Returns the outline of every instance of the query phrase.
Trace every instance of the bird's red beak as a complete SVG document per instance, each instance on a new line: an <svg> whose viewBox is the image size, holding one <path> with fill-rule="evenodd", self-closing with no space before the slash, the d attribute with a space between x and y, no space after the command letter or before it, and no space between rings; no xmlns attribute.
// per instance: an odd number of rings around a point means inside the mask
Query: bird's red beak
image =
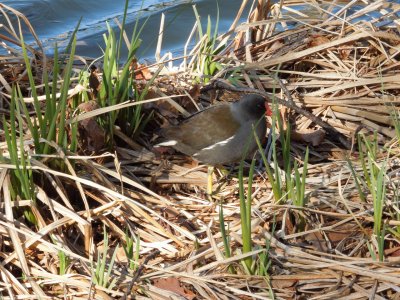
<svg viewBox="0 0 400 300"><path fill-rule="evenodd" d="M272 116L272 111L268 103L266 102L265 101L266 116Z"/></svg>

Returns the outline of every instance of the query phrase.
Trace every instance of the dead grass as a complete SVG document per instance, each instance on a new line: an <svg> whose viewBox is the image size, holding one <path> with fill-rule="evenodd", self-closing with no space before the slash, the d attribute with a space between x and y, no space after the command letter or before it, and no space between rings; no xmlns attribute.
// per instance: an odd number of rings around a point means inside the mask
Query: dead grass
<svg viewBox="0 0 400 300"><path fill-rule="evenodd" d="M295 299L396 299L400 298L399 243L399 142L394 127L393 111L398 113L400 84L399 69L400 36L397 28L379 24L384 20L398 26L398 4L386 2L350 2L338 10L336 4L296 1L287 1L271 6L265 1L258 1L246 23L232 27L233 42L215 58L225 67L211 79L235 82L236 86L229 91L216 91L200 94L200 86L193 86L190 60L185 60L178 72L165 68L148 94L149 99L167 97L147 104L147 109L155 111L155 119L137 140L133 141L117 130L117 145L112 153L86 156L82 154L66 153L54 146L55 154L44 157L36 156L29 132L25 132L25 150L29 152L30 167L35 173L36 199L12 199L10 173L15 167L2 158L0 165L1 208L0 217L0 275L0 291L4 299L44 299L48 298L81 299L194 299ZM213 203L205 199L206 168L194 164L187 158L179 154L161 157L151 151L155 127L176 121L199 105L208 105L217 95L224 100L234 98L238 92L254 90L267 93L272 101L273 94L311 112L336 129L351 141L359 130L369 137L377 130L382 151L378 163L387 158L387 191L383 218L387 228L385 236L385 261L381 262L371 257L377 247L377 239L373 232L373 202L369 194L365 203L361 201L346 157L354 162L357 172L361 172L357 149L345 150L328 134L312 146L306 188L308 203L304 208L274 201L270 184L261 173L254 180L252 219L253 253L241 254L241 231L236 170L226 179L220 172L214 180L220 186ZM20 65L23 60L18 55L9 57L0 66L2 112L7 116L11 84L18 82L22 86L27 83ZM109 259L116 250L116 263L112 267L111 278L117 278L113 290L93 284L93 263L104 248L103 227L109 233ZM292 155L300 160L305 148L305 135L322 129L306 117L281 106L280 112L284 120L291 120L298 139L292 143ZM268 253L271 265L267 276L246 274L241 261L247 254L259 258L261 253ZM127 256L121 247L127 243L127 235L140 238L140 251L137 269L130 270ZM225 223L229 229L232 258L225 258L219 223L219 202L223 203ZM66 173L50 168L48 162L61 157L68 167ZM37 224L28 223L20 213L27 206L36 217ZM61 251L69 258L65 273L60 275ZM46 59L37 56L34 60L38 71L43 69ZM80 116L81 120L104 112L99 109ZM307 220L304 230L300 232L298 221L301 217ZM1 151L7 158L7 149L2 132ZM357 16L368 15L374 11L379 14L356 21ZM299 11L293 6L299 3L307 6ZM77 81L73 81L71 92L76 91ZM14 44L18 46L18 35L14 35ZM233 266L235 273L229 273L228 266ZM144 67L145 72L152 71L152 67Z"/></svg>

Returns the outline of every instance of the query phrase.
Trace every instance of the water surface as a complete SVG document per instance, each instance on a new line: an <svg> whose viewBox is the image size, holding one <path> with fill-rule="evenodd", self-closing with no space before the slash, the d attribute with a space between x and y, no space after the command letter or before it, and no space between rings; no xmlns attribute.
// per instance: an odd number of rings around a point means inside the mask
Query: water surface
<svg viewBox="0 0 400 300"><path fill-rule="evenodd" d="M80 18L82 18L78 33L77 54L92 57L97 57L101 55L101 50L104 46L103 33L107 31L106 22L116 28L114 17L121 19L125 4L125 0L40 0L7 0L1 2L18 10L27 16L44 46L47 53L52 54L55 43L62 47L66 45ZM160 23L161 13L165 13L165 30L162 51L180 52L195 22L195 18L192 6L195 4L205 25L209 14L215 25L219 6L220 15L218 28L221 32L227 30L236 15L241 3L237 0L202 0L198 1L182 0L169 1L155 0L147 0L143 1L129 1L128 8L128 22L127 31L130 36L137 19L140 26L146 23L140 36L143 41L137 55L142 58L153 58L157 41ZM32 39L27 35L27 41L32 43Z"/></svg>

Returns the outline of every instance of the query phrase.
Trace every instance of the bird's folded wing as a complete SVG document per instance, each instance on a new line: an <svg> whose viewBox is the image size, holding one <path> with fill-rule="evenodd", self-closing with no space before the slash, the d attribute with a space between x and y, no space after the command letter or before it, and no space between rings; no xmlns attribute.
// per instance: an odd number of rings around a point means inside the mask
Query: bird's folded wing
<svg viewBox="0 0 400 300"><path fill-rule="evenodd" d="M163 133L169 140L173 140L198 150L209 147L220 142L227 140L235 135L241 125L233 118L230 110L229 105L219 105L208 109L207 109L205 113L199 113L186 120L177 127L167 128Z"/></svg>

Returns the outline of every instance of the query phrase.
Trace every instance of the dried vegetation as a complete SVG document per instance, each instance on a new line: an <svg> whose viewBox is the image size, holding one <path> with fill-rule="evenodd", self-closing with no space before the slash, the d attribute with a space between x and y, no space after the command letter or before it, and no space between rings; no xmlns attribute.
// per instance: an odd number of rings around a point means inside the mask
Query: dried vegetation
<svg viewBox="0 0 400 300"><path fill-rule="evenodd" d="M146 97L145 111L154 113L154 117L143 131L133 140L117 128L114 133L115 143L108 153L94 145L90 152L99 152L89 156L83 141L75 154L48 141L53 154L37 155L26 119L18 132L23 138L17 154L29 161L35 198L27 200L16 195L12 173L19 167L11 163L3 128L1 134L0 184L1 188L0 223L0 292L4 299L46 298L87 299L89 294L95 299L285 299L400 299L400 248L399 143L398 112L400 87L399 64L400 53L399 4L387 1L284 1L276 4L260 0L255 2L247 21L239 24L240 11L230 31L217 39L227 43L223 48L208 47L204 37L175 72L162 57L156 65L166 64L153 79L154 67L134 67L138 91L152 78L153 82ZM291 121L291 156L301 164L306 145L311 148L305 189L307 204L299 208L289 200L275 199L266 175L261 172L253 180L251 222L253 251L243 255L237 169L227 177L219 173L215 179L218 190L211 202L205 198L206 168L177 153L161 156L151 151L156 127L175 122L200 106L209 104L217 95L222 101L235 98L238 93L255 90L268 96L271 101L282 99L279 112L284 122ZM5 116L4 122L10 123L12 86L18 84L28 105L32 102L23 58L16 48L21 42L18 28L9 23L7 35L0 35L11 53L0 59L0 89L1 111ZM198 84L192 84L195 77L205 73L202 63L205 49L214 50L211 62L219 64L206 80L235 84L228 90L200 89L206 77L197 77ZM293 105L310 112L345 136L352 145L350 151L337 141L333 133L324 131L300 111L293 112ZM42 83L43 74L53 62L38 50L30 49L32 66L37 86ZM80 115L81 132L89 142L105 132L87 128L91 116L104 114L104 110L94 107ZM92 98L95 92L73 77L68 94L71 101L84 93ZM385 187L381 227L375 230L376 196L379 182ZM226 256L220 225L220 211L222 207L232 257ZM0 3L4 16L15 14L28 26L28 20ZM361 155L363 147L375 153L368 164L362 162L370 157ZM243 263L243 258L253 256L254 266L250 271ZM383 181L374 181L383 168ZM29 222L26 211L34 216L35 223ZM53 162L63 161L63 169ZM279 161L281 144L277 143ZM33 106L31 117L35 118Z"/></svg>

